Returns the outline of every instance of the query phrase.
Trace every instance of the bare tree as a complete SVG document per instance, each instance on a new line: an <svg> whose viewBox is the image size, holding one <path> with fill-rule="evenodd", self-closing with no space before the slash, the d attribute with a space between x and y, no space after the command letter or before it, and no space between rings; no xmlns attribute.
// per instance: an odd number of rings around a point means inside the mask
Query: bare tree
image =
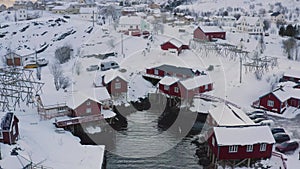
<svg viewBox="0 0 300 169"><path fill-rule="evenodd" d="M297 44L295 39L294 38L290 38L286 40L283 40L283 46L284 50L287 54L288 55L288 59L292 60L294 59L293 56L294 49L296 48Z"/></svg>
<svg viewBox="0 0 300 169"><path fill-rule="evenodd" d="M54 62L56 63L53 63L49 66L50 72L53 76L54 80L54 84L57 91L60 89L60 80L59 80L62 76L63 78L63 71L61 66L58 62Z"/></svg>
<svg viewBox="0 0 300 169"><path fill-rule="evenodd" d="M79 75L80 75L80 74L82 70L82 66L81 62L77 61L74 65L74 69L76 74Z"/></svg>
<svg viewBox="0 0 300 169"><path fill-rule="evenodd" d="M116 47L115 46L115 39L111 38L107 41L107 45L108 45L112 48Z"/></svg>
<svg viewBox="0 0 300 169"><path fill-rule="evenodd" d="M71 52L72 50L70 46L68 45L64 45L66 46L63 46L55 50L55 57L59 62L60 64L65 63L71 58Z"/></svg>

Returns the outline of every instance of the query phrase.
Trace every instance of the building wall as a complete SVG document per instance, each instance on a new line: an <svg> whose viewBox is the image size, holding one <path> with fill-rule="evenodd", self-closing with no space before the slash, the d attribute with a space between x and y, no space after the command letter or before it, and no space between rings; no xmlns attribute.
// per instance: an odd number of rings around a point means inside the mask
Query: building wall
<svg viewBox="0 0 300 169"><path fill-rule="evenodd" d="M270 93L260 98L260 106L261 106L266 109L270 111L274 111L280 113L281 111L281 103L282 105L281 101L276 98L273 93ZM270 100L274 101L274 105L273 107L269 107L268 104L268 100Z"/></svg>
<svg viewBox="0 0 300 169"><path fill-rule="evenodd" d="M16 12L16 17L17 21L27 20L27 9L18 9Z"/></svg>
<svg viewBox="0 0 300 169"><path fill-rule="evenodd" d="M229 153L229 146L218 146L218 144L214 134L212 134L212 135L208 140L209 147L210 147L212 151L219 160L226 160L243 159L250 158L254 159L265 158L270 158L272 154L272 152L273 144L267 144L266 149L266 151L260 151L260 144L254 144L253 147L253 151L251 152L247 152L247 145L242 145L244 146L239 145L238 148L237 152L231 153ZM212 138L214 138L215 142L215 146L212 145ZM218 155L219 153L219 157Z"/></svg>
<svg viewBox="0 0 300 169"><path fill-rule="evenodd" d="M164 86L166 85L159 84L159 89L161 92L172 96L181 97L181 91L178 86L178 83L175 83L169 86L169 90L165 90ZM175 88L177 87L178 88L178 92L175 92Z"/></svg>
<svg viewBox="0 0 300 169"><path fill-rule="evenodd" d="M237 159L254 158L270 158L272 154L272 149L273 145L267 144L266 151L260 151L260 144L254 144L253 147L253 151L251 152L246 152L247 146L238 146L238 151L234 153L229 153L229 146L223 146L219 147L219 159Z"/></svg>
<svg viewBox="0 0 300 169"><path fill-rule="evenodd" d="M198 40L202 40L206 41L209 40L206 36L204 32L198 27L198 29L197 27L194 31L194 32L193 36L194 34L194 39Z"/></svg>
<svg viewBox="0 0 300 169"><path fill-rule="evenodd" d="M161 49L163 50L176 49L180 54L181 48L176 47L176 46L169 42L167 42L161 45Z"/></svg>
<svg viewBox="0 0 300 169"><path fill-rule="evenodd" d="M74 111L74 116L76 117L90 115L96 115L101 113L101 104L95 101L88 99L87 100L77 107ZM89 111L90 109L90 113Z"/></svg>
<svg viewBox="0 0 300 169"><path fill-rule="evenodd" d="M287 99L289 100L287 101L289 106L295 107L299 107L300 105L300 100L296 98L289 98L291 99Z"/></svg>

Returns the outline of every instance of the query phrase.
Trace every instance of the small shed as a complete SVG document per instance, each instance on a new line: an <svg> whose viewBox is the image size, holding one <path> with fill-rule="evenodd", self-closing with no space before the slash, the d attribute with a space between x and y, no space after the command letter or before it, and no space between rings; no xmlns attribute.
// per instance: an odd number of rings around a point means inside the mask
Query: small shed
<svg viewBox="0 0 300 169"><path fill-rule="evenodd" d="M128 82L124 76L123 77L122 73L117 70L111 70L113 69L106 71L105 75L102 76L102 83L107 89L110 95L114 96L118 96L124 94L126 94L128 90Z"/></svg>
<svg viewBox="0 0 300 169"><path fill-rule="evenodd" d="M176 39L173 38L168 41L162 44L161 45L161 49L163 50L167 50L171 51L176 50L179 55L182 51L182 50L187 49L189 49L189 46L185 44L184 44L180 41Z"/></svg>
<svg viewBox="0 0 300 169"><path fill-rule="evenodd" d="M226 38L226 32L220 28L216 26L198 26L194 31L193 35L195 40L207 41L211 41L215 38L221 39L225 40Z"/></svg>
<svg viewBox="0 0 300 169"><path fill-rule="evenodd" d="M13 112L3 113L3 111L0 115L2 116L1 120L0 137L0 141L5 144L15 144L18 139L19 135L19 131L18 124L19 120L15 115Z"/></svg>

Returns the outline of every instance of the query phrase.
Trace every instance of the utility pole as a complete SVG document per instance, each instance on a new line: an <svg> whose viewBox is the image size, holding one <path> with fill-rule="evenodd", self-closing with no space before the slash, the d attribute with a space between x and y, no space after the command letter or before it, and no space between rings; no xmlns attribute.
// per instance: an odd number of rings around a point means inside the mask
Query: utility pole
<svg viewBox="0 0 300 169"><path fill-rule="evenodd" d="M242 83L242 58L240 54L240 83Z"/></svg>
<svg viewBox="0 0 300 169"><path fill-rule="evenodd" d="M121 35L121 54L123 57L124 58L125 57L123 49L123 32Z"/></svg>
<svg viewBox="0 0 300 169"><path fill-rule="evenodd" d="M93 14L92 18L93 20L92 19L93 25L94 28L94 9L93 11L92 15Z"/></svg>

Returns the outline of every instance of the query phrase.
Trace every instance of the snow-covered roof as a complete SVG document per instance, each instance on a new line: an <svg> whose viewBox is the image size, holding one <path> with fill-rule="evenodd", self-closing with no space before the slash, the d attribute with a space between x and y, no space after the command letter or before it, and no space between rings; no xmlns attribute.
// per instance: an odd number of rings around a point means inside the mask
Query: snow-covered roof
<svg viewBox="0 0 300 169"><path fill-rule="evenodd" d="M248 126L246 127L214 127L214 132L216 139L217 143L219 146L238 145L250 145L262 143L272 144L276 143L271 132L269 126Z"/></svg>
<svg viewBox="0 0 300 169"><path fill-rule="evenodd" d="M111 98L111 97L106 88L107 87L98 87L94 89L95 97L96 97L95 99L101 102L102 101L110 100Z"/></svg>
<svg viewBox="0 0 300 169"><path fill-rule="evenodd" d="M140 25L141 21L141 17L139 16L121 16L119 20L119 24L122 25Z"/></svg>
<svg viewBox="0 0 300 169"><path fill-rule="evenodd" d="M121 72L117 70L109 69L111 70L106 71L106 73L104 75L104 83L106 84L110 82L117 77L118 77L126 81L128 80L123 76Z"/></svg>
<svg viewBox="0 0 300 169"><path fill-rule="evenodd" d="M194 73L192 69L191 68L183 67L179 67L172 65L168 65L164 64L162 65L154 68L160 70L161 70L165 72L170 73L180 74L188 76L194 76Z"/></svg>
<svg viewBox="0 0 300 169"><path fill-rule="evenodd" d="M85 7L81 7L79 11L80 14L92 14L93 12L96 13L98 11L96 7L91 8Z"/></svg>
<svg viewBox="0 0 300 169"><path fill-rule="evenodd" d="M198 87L212 83L211 78L210 80L209 76L205 75L199 75L201 76L196 76L192 78L189 78L185 80L179 82L185 87L185 88L189 90L194 89Z"/></svg>
<svg viewBox="0 0 300 169"><path fill-rule="evenodd" d="M12 127L12 123L14 118L14 113L10 112L0 112L0 130L5 130L10 131L11 127Z"/></svg>
<svg viewBox="0 0 300 169"><path fill-rule="evenodd" d="M289 99L289 98L293 98L300 99L300 89L294 88L293 88L296 84L292 82L287 82L283 83L280 83L281 86L280 86L272 92L281 102L283 102Z"/></svg>
<svg viewBox="0 0 300 169"><path fill-rule="evenodd" d="M101 110L101 113L105 119L114 117L116 114L117 113L112 112L114 111L108 110L103 110L105 109Z"/></svg>
<svg viewBox="0 0 300 169"><path fill-rule="evenodd" d="M300 71L294 70L287 70L284 74L284 76L298 78L300 78Z"/></svg>
<svg viewBox="0 0 300 169"><path fill-rule="evenodd" d="M242 16L238 19L237 23L242 23L244 19L245 21L245 22L249 24L250 25L254 25L261 19L258 17L254 17L246 16Z"/></svg>
<svg viewBox="0 0 300 169"><path fill-rule="evenodd" d="M175 77L166 76L160 80L159 83L163 85L168 85L168 86L173 84L179 81L179 79Z"/></svg>
<svg viewBox="0 0 300 169"><path fill-rule="evenodd" d="M69 108L74 109L75 109L87 100L89 99L93 100L93 99L81 92L77 91L73 92L72 93L68 99L66 100L66 104Z"/></svg>
<svg viewBox="0 0 300 169"><path fill-rule="evenodd" d="M218 104L216 108L209 110L209 114L210 114L217 124L219 126L240 126L251 125L255 125L255 124L245 113L245 112L240 109L236 108L233 106L228 105L224 104Z"/></svg>
<svg viewBox="0 0 300 169"><path fill-rule="evenodd" d="M184 44L182 42L174 38L173 38L168 41L177 47L179 48Z"/></svg>
<svg viewBox="0 0 300 169"><path fill-rule="evenodd" d="M213 26L199 26L199 27L202 31L206 33L211 32L226 32L220 28L221 27Z"/></svg>

